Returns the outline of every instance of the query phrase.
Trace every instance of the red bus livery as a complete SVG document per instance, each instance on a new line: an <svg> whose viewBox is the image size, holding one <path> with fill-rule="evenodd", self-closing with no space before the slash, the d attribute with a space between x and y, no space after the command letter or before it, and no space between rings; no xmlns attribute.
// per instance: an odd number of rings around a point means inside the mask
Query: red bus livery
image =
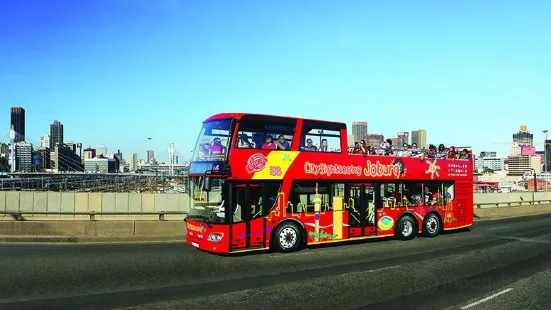
<svg viewBox="0 0 551 310"><path fill-rule="evenodd" d="M407 152L393 152L391 156L372 154L349 154L346 125L342 123L278 116L238 113L225 113L212 116L204 122L196 145L190 168L192 205L187 219L187 243L199 249L210 252L229 253L272 248L284 252L290 252L311 244L393 236L403 240L410 240L420 233L433 238L442 231L470 227L473 223L473 181L471 157L465 160L446 156L439 158L429 151L428 156L401 155Z"/></svg>

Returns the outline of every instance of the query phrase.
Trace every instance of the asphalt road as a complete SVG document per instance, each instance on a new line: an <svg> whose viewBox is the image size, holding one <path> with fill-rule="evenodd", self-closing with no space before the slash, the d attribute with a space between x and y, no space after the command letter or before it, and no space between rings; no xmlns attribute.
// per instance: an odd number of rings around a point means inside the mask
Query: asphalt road
<svg viewBox="0 0 551 310"><path fill-rule="evenodd" d="M320 246L292 254L265 253L232 257L218 256L201 252L180 243L164 244L106 245L0 245L0 309L253 309L545 309L549 309L551 302L551 215L504 220L480 222L469 232L448 233L434 238L421 237L407 242L390 240L331 246Z"/></svg>

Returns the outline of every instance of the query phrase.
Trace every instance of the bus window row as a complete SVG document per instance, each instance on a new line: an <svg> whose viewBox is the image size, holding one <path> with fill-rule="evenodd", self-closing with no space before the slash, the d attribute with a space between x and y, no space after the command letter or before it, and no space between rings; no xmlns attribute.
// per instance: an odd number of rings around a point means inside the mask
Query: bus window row
<svg viewBox="0 0 551 310"><path fill-rule="evenodd" d="M334 210L333 202L335 197L341 197L344 203L348 208L353 209L360 205L367 206L371 205L375 208L400 208L420 206L445 206L452 202L454 198L454 182L439 182L435 181L421 182L416 182L412 181L404 182L342 183L331 184L329 183L306 181L294 181L287 206L287 213L316 212L316 202L320 211L330 211Z"/></svg>
<svg viewBox="0 0 551 310"><path fill-rule="evenodd" d="M416 182L412 181L406 182L337 183L306 181L294 181L286 208L286 213L312 213L318 210L322 212L349 209L351 213L351 221L358 223L373 224L375 220L375 210L383 208L399 208L425 206L446 206L454 200L454 183L433 181L425 182ZM256 184L232 185L232 222L236 223L266 216L276 204L278 199L285 196L280 194L280 184L274 183L260 183ZM226 217L225 195L222 194L220 204L217 209L217 215L222 219ZM339 205L334 205L338 201Z"/></svg>
<svg viewBox="0 0 551 310"><path fill-rule="evenodd" d="M416 143L410 144L405 143L400 147L393 147L391 139L387 139L378 146L374 146L368 141L362 140L359 142L355 142L354 147L349 149L349 153L354 154L388 156L411 157L415 157L423 159L426 158L453 159L462 159L467 160L472 157L472 151L465 149L459 151L453 146L447 147L443 144L439 144L438 149L434 144L430 144L428 147L424 147L419 148Z"/></svg>

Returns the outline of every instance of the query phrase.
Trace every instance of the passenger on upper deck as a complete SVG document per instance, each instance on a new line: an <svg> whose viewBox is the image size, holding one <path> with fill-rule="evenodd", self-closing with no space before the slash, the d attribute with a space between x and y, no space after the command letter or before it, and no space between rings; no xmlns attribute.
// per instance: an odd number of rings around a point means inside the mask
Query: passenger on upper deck
<svg viewBox="0 0 551 310"><path fill-rule="evenodd" d="M221 140L220 138L216 137L215 137L212 144L211 144L209 148L210 154L208 155L216 155L223 154L227 151L226 150L225 146L222 145Z"/></svg>
<svg viewBox="0 0 551 310"><path fill-rule="evenodd" d="M237 146L239 148L254 148L254 143L252 143L250 142L248 137L247 134L244 133L240 135L239 134Z"/></svg>
<svg viewBox="0 0 551 310"><path fill-rule="evenodd" d="M265 139L266 142L263 144L261 148L264 149L277 149L277 146L274 142L273 144L273 139L271 135L267 135Z"/></svg>
<svg viewBox="0 0 551 310"><path fill-rule="evenodd" d="M328 143L327 139L322 139L321 142L320 151L323 152L327 152L328 150Z"/></svg>
<svg viewBox="0 0 551 310"><path fill-rule="evenodd" d="M428 149L422 148L420 150L415 142L410 146L406 143L404 143L401 149L392 149L392 140L387 139L376 149L367 146L364 140L359 143L355 141L355 147L349 151L350 153L357 154L364 154L384 156L417 157L422 160L425 158L452 159L458 159L467 160L472 157L472 152L464 148L461 153L457 152L454 146L452 146L448 149L444 144L439 144L438 149L432 144L429 145Z"/></svg>
<svg viewBox="0 0 551 310"><path fill-rule="evenodd" d="M278 150L290 150L290 146L288 142L286 140L285 142L285 137L283 135L279 135L278 138L277 142L276 140L275 143L276 145Z"/></svg>
<svg viewBox="0 0 551 310"><path fill-rule="evenodd" d="M317 147L314 145L312 140L308 138L306 141L306 145L302 147L301 146L301 150L312 151L317 151Z"/></svg>

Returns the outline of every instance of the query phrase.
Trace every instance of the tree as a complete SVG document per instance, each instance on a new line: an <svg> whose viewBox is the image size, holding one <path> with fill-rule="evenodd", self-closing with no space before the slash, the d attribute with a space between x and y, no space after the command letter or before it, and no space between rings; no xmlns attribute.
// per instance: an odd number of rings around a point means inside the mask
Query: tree
<svg viewBox="0 0 551 310"><path fill-rule="evenodd" d="M11 167L10 167L8 159L5 157L0 157L0 172L9 172Z"/></svg>

